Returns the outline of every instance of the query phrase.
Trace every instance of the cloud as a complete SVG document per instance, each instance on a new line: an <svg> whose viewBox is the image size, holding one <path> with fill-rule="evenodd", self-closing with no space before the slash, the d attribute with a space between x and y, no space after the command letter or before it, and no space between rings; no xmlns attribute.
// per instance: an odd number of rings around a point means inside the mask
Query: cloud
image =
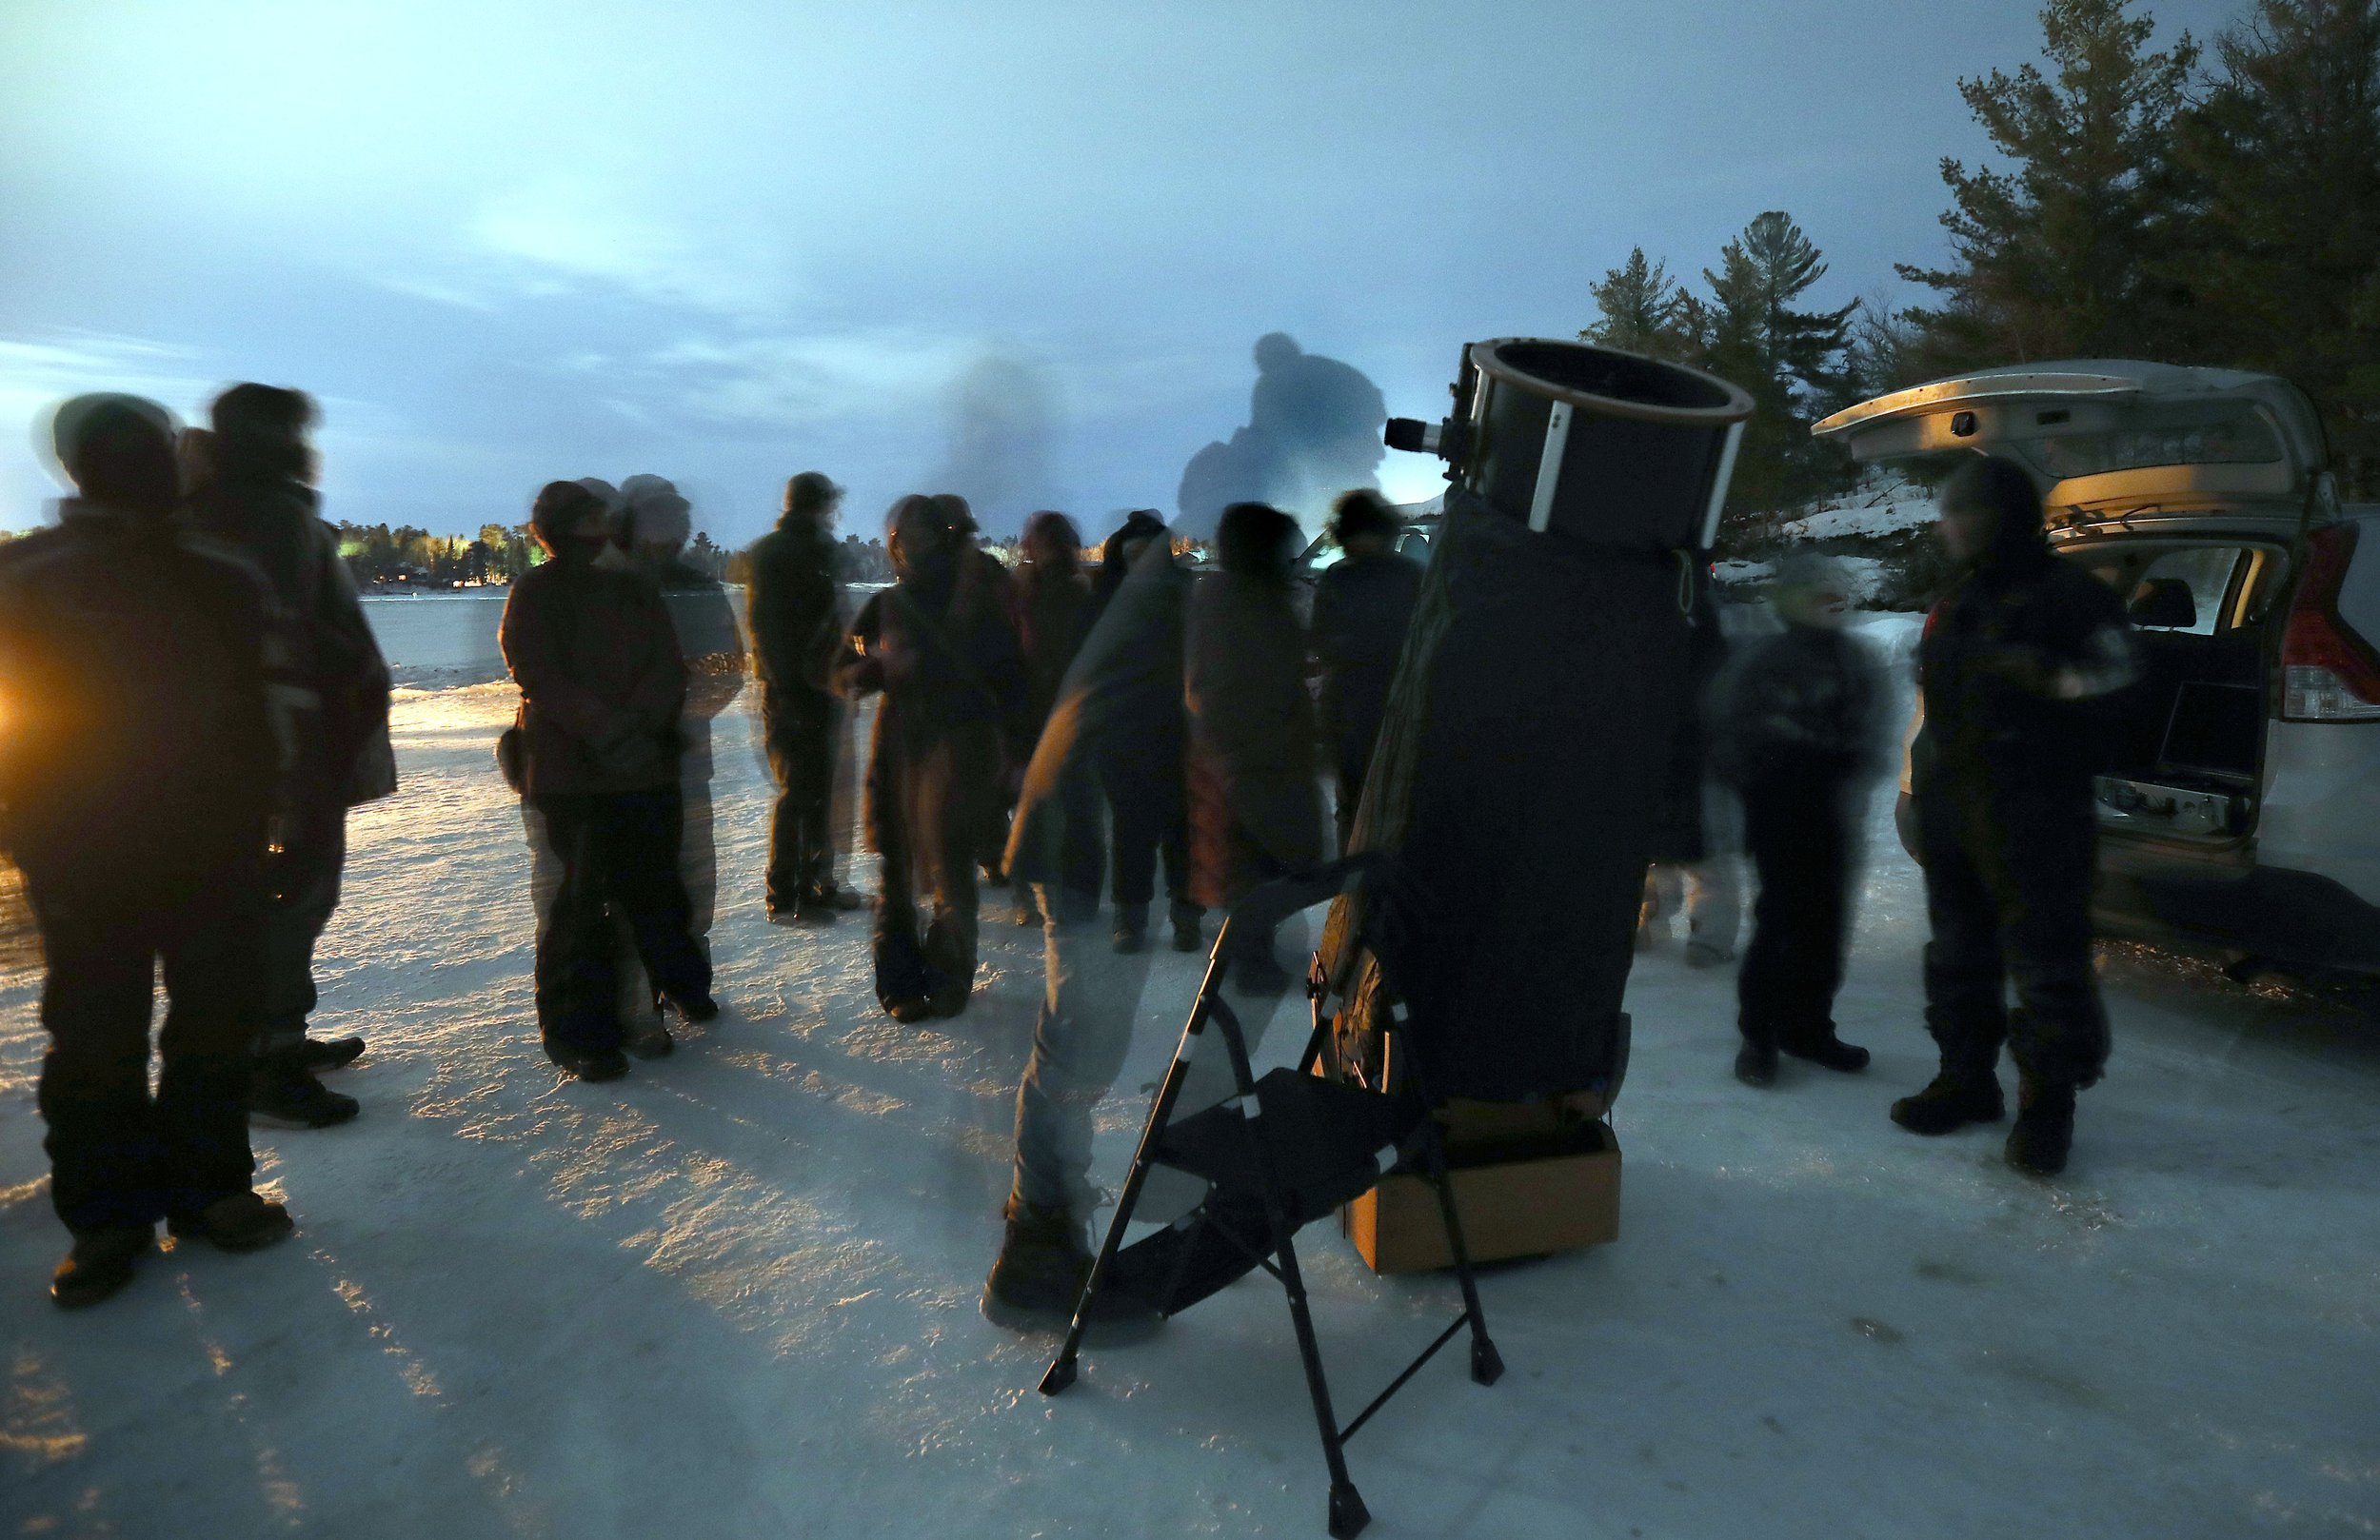
<svg viewBox="0 0 2380 1540"><path fill-rule="evenodd" d="M699 243L668 217L636 206L639 200L590 178L570 176L518 188L484 201L463 230L467 252L506 264L522 289L532 294L562 294L585 285L610 286L656 303L687 306L725 316L762 318L777 312L789 294L777 243L756 231L720 228Z"/></svg>
<svg viewBox="0 0 2380 1540"><path fill-rule="evenodd" d="M678 405L692 414L730 423L784 426L930 408L956 376L982 352L980 344L971 339L887 328L844 333L688 338L650 354L645 366L674 386Z"/></svg>

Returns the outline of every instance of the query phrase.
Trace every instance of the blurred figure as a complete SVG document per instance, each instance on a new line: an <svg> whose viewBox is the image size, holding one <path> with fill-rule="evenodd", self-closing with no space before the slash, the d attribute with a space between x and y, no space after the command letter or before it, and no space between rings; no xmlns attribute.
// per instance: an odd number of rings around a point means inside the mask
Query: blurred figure
<svg viewBox="0 0 2380 1540"><path fill-rule="evenodd" d="M1200 950L1203 908L1192 898L1185 782L1188 720L1181 689L1134 693L1115 708L1129 715L1124 726L1102 736L1093 767L1109 813L1115 915L1110 939L1118 952L1134 952L1144 946L1160 854L1163 859L1174 950L1187 953ZM1144 661L1152 675L1180 681L1183 674L1183 625L1193 576L1173 559L1169 531L1154 510L1135 510L1104 543L1094 587L1095 607L1102 618L1132 573L1143 570L1152 592L1148 602L1171 605L1171 623L1152 624L1130 632L1151 655Z"/></svg>
<svg viewBox="0 0 2380 1540"><path fill-rule="evenodd" d="M1114 1083L1129 1049L1150 964L1144 950L1101 944L1098 932L1101 899L1099 782L1103 765L1125 763L1155 723L1180 720L1183 686L1180 642L1187 583L1161 542L1143 537L1137 563L1105 587L1104 603L1044 725L1025 776L1007 860L1016 882L1031 886L1043 918L1045 990L1017 1102L1015 1156L1002 1246L986 1280L981 1307L989 1319L1018 1331L1063 1329L1092 1261L1083 1229L1097 1200L1088 1179L1095 1107ZM1171 776L1180 774L1178 733Z"/></svg>
<svg viewBox="0 0 2380 1540"><path fill-rule="evenodd" d="M1227 907L1266 879L1318 863L1323 857L1322 819L1314 759L1317 731L1304 680L1305 640L1293 606L1290 566L1298 535L1295 520L1265 503L1241 503L1222 510L1217 543L1220 570L1202 577L1190 596L1185 639L1185 687L1190 730L1187 778L1194 897L1207 907ZM1250 935L1240 939L1227 964L1237 987L1250 994L1278 995L1289 988L1289 977L1274 954L1271 935Z"/></svg>
<svg viewBox="0 0 2380 1540"><path fill-rule="evenodd" d="M746 608L756 672L763 685L762 722L769 766L778 789L772 815L764 899L770 921L832 922L840 908L832 814L841 705L829 687L829 674L842 639L837 552L831 535L843 489L813 470L789 479L778 525L751 546Z"/></svg>
<svg viewBox="0 0 2380 1540"><path fill-rule="evenodd" d="M981 820L977 835L976 859L985 883L998 887L1007 881L1003 861L1011 815L1022 771L1032 746L1025 718L1025 697L1021 693L1003 713L995 754L983 784L966 793ZM931 496L953 542L956 563L967 586L995 602L1013 632L1014 581L1005 566L979 543L980 526L966 499L954 492Z"/></svg>
<svg viewBox="0 0 2380 1540"><path fill-rule="evenodd" d="M1746 843L1758 881L1751 940L1739 977L1739 1027L1744 1042L1735 1063L1736 1077L1755 1087L1774 1084L1780 1051L1845 1074L1863 1070L1870 1051L1839 1040L1832 1014L1847 949L1859 830L1870 782L1879 766L1881 692L1865 644L1844 634L1849 603L1840 570L1824 557L1795 555L1779 563L1774 603L1784 631L1753 643L1724 684L1718 717L1719 766L1742 801Z"/></svg>
<svg viewBox="0 0 2380 1540"><path fill-rule="evenodd" d="M707 958L717 897L717 853L713 820L713 720L741 695L744 679L744 643L724 586L717 579L684 561L684 548L692 536L689 503L665 478L636 474L621 484L625 548L634 567L659 589L689 674L685 708L679 724L681 817L679 872L689 899L689 932ZM675 1043L660 1016L661 994L639 965L633 937L622 917L614 915L615 952L624 984L623 1006L626 1051L641 1057L659 1057L672 1051Z"/></svg>
<svg viewBox="0 0 2380 1540"><path fill-rule="evenodd" d="M292 706L294 763L279 807L267 865L271 899L267 920L266 999L249 1097L249 1117L272 1126L322 1128L353 1118L359 1103L320 1084L315 1072L342 1067L364 1053L363 1037L309 1041L305 1027L320 997L312 972L313 953L340 900L348 808L395 791L394 757L388 735L390 674L365 615L334 531L320 518L309 433L316 421L315 404L302 392L248 382L227 388L211 405L212 432L203 441L185 435L199 477L188 503L198 528L240 550L265 574L270 586L284 666L274 678Z"/></svg>
<svg viewBox="0 0 2380 1540"><path fill-rule="evenodd" d="M1345 557L1322 572L1313 600L1311 639L1321 680L1319 705L1322 728L1331 748L1338 785L1337 826L1339 850L1348 848L1373 747L1379 732L1396 669L1419 595L1422 569L1394 550L1401 522L1393 506L1377 492L1360 488L1342 494L1336 502L1327 533Z"/></svg>
<svg viewBox="0 0 2380 1540"><path fill-rule="evenodd" d="M1026 676L1027 725L1020 759L1028 761L1056 703L1061 683L1081 648L1097 611L1088 577L1082 572L1081 536L1064 514L1043 510L1027 519L1021 543L1021 563L1007 587ZM1066 826L1073 839L1063 856L1069 867L1062 879L1069 890L1098 893L1104 874L1104 855L1099 828L1099 789L1095 774L1087 771L1067 782L1072 795L1084 800L1071 812ZM1019 924L1039 923L1043 917L1030 884L1016 884L1016 912Z"/></svg>
<svg viewBox="0 0 2380 1540"><path fill-rule="evenodd" d="M1259 375L1252 388L1247 424L1198 451L1186 464L1176 494L1182 531L1200 536L1216 528L1220 512L1233 502L1254 500L1301 510L1317 509L1339 490L1355 485L1377 486L1377 469L1386 453L1381 436L1387 414L1382 394L1362 372L1340 361L1308 353L1287 333L1273 332L1259 339L1252 352Z"/></svg>
<svg viewBox="0 0 2380 1540"><path fill-rule="evenodd" d="M1893 1104L1894 1120L1918 1134L1938 1135L2006 1115L1995 1061L2006 1039L2019 1069L2019 1114L2004 1151L2010 1165L2035 1175L2056 1175L2070 1156L2076 1092L2097 1081L2111 1047L2092 968L2090 908L2097 829L2092 782L2107 755L2102 701L2138 678L2140 667L2120 598L2083 569L2061 563L2047 548L2039 496L2026 471L2008 461L1974 458L1943 487L1938 537L1962 576L1930 617L1917 651L1925 721L1914 744L1913 787L1932 932L1925 961L1928 1025L1942 1054L1939 1075L1921 1092ZM2005 999L2011 982L2018 999L2012 1015Z"/></svg>
<svg viewBox="0 0 2380 1540"><path fill-rule="evenodd" d="M913 495L898 501L887 514L887 543L897 581L864 605L835 666L836 688L847 699L882 691L866 780L866 820L871 844L883 860L874 946L879 1003L897 1019L909 1022L962 1013L971 994L977 962L977 866L996 807L1002 726L1021 720L1025 693L1024 670L1003 595L1005 577L966 540L936 499ZM916 899L922 887L931 905L931 918L921 938Z"/></svg>
<svg viewBox="0 0 2380 1540"><path fill-rule="evenodd" d="M0 694L10 720L0 739L0 838L24 875L48 961L40 1015L50 1038L37 1092L52 1170L51 1200L74 1240L50 1287L60 1307L93 1305L126 1285L162 1217L173 1234L246 1251L281 1239L294 1229L285 1208L256 1195L245 1113L251 1050L266 994L266 830L287 762L268 708L268 669L279 666L266 582L248 562L174 521L180 492L172 420L155 404L126 396L84 396L61 405L52 424L56 460L79 494L61 501L59 524L0 549ZM168 999L156 1094L149 1087L152 978L161 961Z"/></svg>
<svg viewBox="0 0 2380 1540"><path fill-rule="evenodd" d="M1707 568L1696 572L1688 675L1696 708L1682 720L1675 741L1662 815L1656 823L1636 936L1638 949L1655 947L1667 938L1674 918L1682 913L1688 924L1683 956L1689 968L1708 968L1734 959L1740 922L1739 858L1742 848L1742 810L1735 793L1714 775L1712 713L1729 650Z"/></svg>
<svg viewBox="0 0 2380 1540"><path fill-rule="evenodd" d="M667 610L648 579L602 563L611 538L602 501L577 483L556 482L541 489L532 511L531 530L551 558L514 582L499 631L506 664L523 694L519 721L523 794L534 812L533 827L562 872L537 958L537 1007L545 1052L563 1069L585 1079L611 1079L626 1073L609 910L625 918L652 985L691 1021L714 1018L710 965L690 931L691 906L680 875L679 734L687 677Z"/></svg>

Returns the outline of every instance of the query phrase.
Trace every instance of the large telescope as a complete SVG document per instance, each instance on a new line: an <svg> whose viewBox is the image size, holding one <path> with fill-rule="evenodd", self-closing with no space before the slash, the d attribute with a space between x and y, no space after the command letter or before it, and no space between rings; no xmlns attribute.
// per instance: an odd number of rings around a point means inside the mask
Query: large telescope
<svg viewBox="0 0 2380 1540"><path fill-rule="evenodd" d="M1622 1000L1653 829L1679 776L1701 771L1679 748L1694 708L1689 662L1718 519L1752 402L1743 390L1705 373L1645 357L1570 342L1506 338L1467 346L1445 421L1391 420L1388 444L1448 461L1445 515L1368 777L1350 848L1390 852L1398 880L1378 898L1341 899L1323 942L1323 966L1347 1006L1339 1013L1335 1057L1341 1073L1386 1089L1403 1076L1382 1059L1378 1013L1399 1002L1410 1019L1404 1035L1430 1097L1504 1101L1616 1088L1627 1055ZM1394 979L1356 938L1361 902L1374 902Z"/></svg>

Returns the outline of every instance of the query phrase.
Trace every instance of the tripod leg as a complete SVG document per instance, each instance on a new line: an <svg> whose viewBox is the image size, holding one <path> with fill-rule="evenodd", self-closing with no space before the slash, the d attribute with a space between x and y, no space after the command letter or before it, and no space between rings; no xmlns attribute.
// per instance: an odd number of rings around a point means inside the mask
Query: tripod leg
<svg viewBox="0 0 2380 1540"><path fill-rule="evenodd" d="M1349 1540L1369 1523L1370 1514L1349 1475L1308 1302L1285 1215L1274 1193L1267 1192L1266 1206L1276 1253L1330 1476L1329 1532L1336 1540Z"/></svg>
<svg viewBox="0 0 2380 1540"><path fill-rule="evenodd" d="M1438 1194L1441 1215L1447 1232L1471 1332L1471 1377L1481 1386L1493 1385L1501 1375L1505 1367L1488 1333L1444 1156L1442 1141L1434 1121L1425 1119L1422 1135L1430 1180Z"/></svg>
<svg viewBox="0 0 2380 1540"><path fill-rule="evenodd" d="M1220 977L1212 965L1186 1024L1175 1056L1151 1108L1113 1218L1077 1300L1074 1315L1059 1352L1039 1385L1041 1393L1055 1396L1076 1380L1079 1349L1087 1326L1093 1301L1111 1266L1141 1192L1157 1143L1168 1123L1185 1079L1196 1042L1217 1005Z"/></svg>

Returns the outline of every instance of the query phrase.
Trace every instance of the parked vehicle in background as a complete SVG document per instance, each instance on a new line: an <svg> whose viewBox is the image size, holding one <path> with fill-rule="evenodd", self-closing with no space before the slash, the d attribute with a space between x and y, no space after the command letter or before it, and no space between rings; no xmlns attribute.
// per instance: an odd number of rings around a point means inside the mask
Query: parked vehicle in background
<svg viewBox="0 0 2380 1540"><path fill-rule="evenodd" d="M2043 489L2052 549L2123 592L2146 659L2146 679L2112 703L2117 758L2097 785L2102 834L2097 918L2112 935L2215 944L2246 962L2380 974L2380 506L2340 504L2319 419L2304 393L2276 376L2097 359L2001 368L1919 385L1857 405L1815 425L1864 461L1910 460L1965 451L1998 455L2024 464Z"/></svg>

